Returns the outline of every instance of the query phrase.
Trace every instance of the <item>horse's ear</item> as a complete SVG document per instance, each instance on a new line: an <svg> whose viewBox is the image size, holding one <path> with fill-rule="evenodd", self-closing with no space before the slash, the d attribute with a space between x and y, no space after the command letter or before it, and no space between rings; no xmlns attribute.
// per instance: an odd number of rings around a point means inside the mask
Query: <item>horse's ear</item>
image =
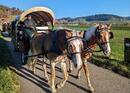
<svg viewBox="0 0 130 93"><path fill-rule="evenodd" d="M109 32L110 36L110 39L113 39L114 37L114 36L113 32Z"/></svg>
<svg viewBox="0 0 130 93"><path fill-rule="evenodd" d="M65 31L66 35L66 38L69 38L73 36L73 33L70 31Z"/></svg>
<svg viewBox="0 0 130 93"><path fill-rule="evenodd" d="M94 26L97 27L100 25L98 23L94 23Z"/></svg>
<svg viewBox="0 0 130 93"><path fill-rule="evenodd" d="M109 30L111 28L112 24L109 24L107 26Z"/></svg>
<svg viewBox="0 0 130 93"><path fill-rule="evenodd" d="M80 31L78 34L79 37L83 37L84 33L84 31Z"/></svg>
<svg viewBox="0 0 130 93"><path fill-rule="evenodd" d="M101 25L100 23L97 27L98 29L102 29L103 27L102 23Z"/></svg>

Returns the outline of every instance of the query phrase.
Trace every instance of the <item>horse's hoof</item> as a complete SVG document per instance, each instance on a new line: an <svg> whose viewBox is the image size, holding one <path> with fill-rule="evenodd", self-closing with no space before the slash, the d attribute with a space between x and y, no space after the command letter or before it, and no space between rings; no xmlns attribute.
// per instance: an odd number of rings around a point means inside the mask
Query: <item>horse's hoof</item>
<svg viewBox="0 0 130 93"><path fill-rule="evenodd" d="M50 84L50 80L48 80L47 83Z"/></svg>
<svg viewBox="0 0 130 93"><path fill-rule="evenodd" d="M91 87L90 88L91 93L94 93L94 89L95 88Z"/></svg>
<svg viewBox="0 0 130 93"><path fill-rule="evenodd" d="M56 84L56 89L62 88L62 87L61 83L57 83L59 84Z"/></svg>
<svg viewBox="0 0 130 93"><path fill-rule="evenodd" d="M52 89L52 93L56 93L56 89Z"/></svg>
<svg viewBox="0 0 130 93"><path fill-rule="evenodd" d="M30 71L31 74L35 74L35 72L31 70Z"/></svg>
<svg viewBox="0 0 130 93"><path fill-rule="evenodd" d="M45 77L46 82L47 81L50 81L48 77Z"/></svg>
<svg viewBox="0 0 130 93"><path fill-rule="evenodd" d="M75 76L75 78L80 80L80 76L76 75L78 76Z"/></svg>
<svg viewBox="0 0 130 93"><path fill-rule="evenodd" d="M31 73L35 75L35 71L31 71L33 72Z"/></svg>
<svg viewBox="0 0 130 93"><path fill-rule="evenodd" d="M71 73L73 71L69 69L68 72L69 73Z"/></svg>
<svg viewBox="0 0 130 93"><path fill-rule="evenodd" d="M50 80L45 78L45 79L49 85L51 83Z"/></svg>

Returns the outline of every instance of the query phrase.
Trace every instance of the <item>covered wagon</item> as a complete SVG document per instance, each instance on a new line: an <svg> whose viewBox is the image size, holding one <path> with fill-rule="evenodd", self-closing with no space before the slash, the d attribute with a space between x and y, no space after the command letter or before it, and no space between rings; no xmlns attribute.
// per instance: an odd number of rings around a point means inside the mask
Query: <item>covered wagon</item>
<svg viewBox="0 0 130 93"><path fill-rule="evenodd" d="M27 44L21 44L24 43L29 43L29 42L27 39L26 41L24 37L23 39L24 27L24 22L27 18L28 15L31 16L33 21L34 21L35 25L35 27L34 27L36 32L39 33L47 33L52 30L53 30L54 25L55 21L55 19L53 11L48 8L44 7L35 7L31 8L23 12L20 16L16 17L15 21L14 19L14 24L12 24L12 40L16 51L20 52L22 55L22 59L23 63L25 59L23 59L24 58L26 58L23 56L27 55L27 50L28 52L29 48ZM25 42L22 41L24 40Z"/></svg>

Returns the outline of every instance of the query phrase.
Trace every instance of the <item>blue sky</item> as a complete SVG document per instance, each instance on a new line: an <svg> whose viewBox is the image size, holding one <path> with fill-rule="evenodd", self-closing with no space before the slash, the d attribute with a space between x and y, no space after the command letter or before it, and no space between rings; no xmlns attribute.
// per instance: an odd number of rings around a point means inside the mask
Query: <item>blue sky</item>
<svg viewBox="0 0 130 93"><path fill-rule="evenodd" d="M44 6L48 7L54 11L56 18L69 17L75 17L91 15L98 14L114 14L122 16L130 16L130 0L0 0L0 4L5 5L11 7L17 7L23 10L25 10L35 6Z"/></svg>

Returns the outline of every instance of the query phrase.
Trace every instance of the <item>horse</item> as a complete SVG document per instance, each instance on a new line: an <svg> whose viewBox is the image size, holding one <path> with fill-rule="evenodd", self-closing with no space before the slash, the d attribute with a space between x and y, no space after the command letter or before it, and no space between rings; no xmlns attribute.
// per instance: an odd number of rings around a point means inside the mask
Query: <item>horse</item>
<svg viewBox="0 0 130 93"><path fill-rule="evenodd" d="M78 68L78 74L77 72L76 78L80 79L78 78L80 78L80 74L83 67L85 73L85 77L86 75L88 85L90 89L90 91L94 92L94 88L92 86L91 81L90 83L89 72L87 63L90 58L91 60L92 54L96 46L96 44L98 45L103 52L105 56L109 57L110 53L111 55L111 50L109 40L113 38L114 36L112 32L110 31L111 25L112 24L106 25L108 24L96 24L95 26L91 27L86 31L81 31L80 33L83 38L84 42L84 47L85 47L81 54L82 56L83 65L82 66L79 70ZM70 66L69 68L69 72L73 71L72 70L72 63L73 62L69 61Z"/></svg>
<svg viewBox="0 0 130 93"><path fill-rule="evenodd" d="M30 48L30 40L26 33L25 34L24 27L24 23L22 22L20 22L17 28L17 32L11 34L14 34L14 36L12 36L13 42L15 47L13 48L15 48L15 52L20 52L21 53L21 57L22 61L21 59L23 65L25 65L27 62L28 58L24 56L28 55L28 52Z"/></svg>
<svg viewBox="0 0 130 93"><path fill-rule="evenodd" d="M76 68L80 69L82 65L81 52L83 48L83 45L82 38L80 38L80 34L76 33L69 29L58 29L55 31L53 31L47 34L35 34L31 41L30 50L28 54L32 56L27 60L32 62L33 71L35 74L35 65L39 57L42 57L43 59L43 65L44 75L48 82L51 81L51 91L55 93L57 90L58 89L63 87L68 79L68 74L67 69L66 62L68 58L68 55L71 55L73 63L74 63ZM56 87L55 84L55 77L56 79L55 67L57 63L59 63L61 64L61 68L64 76L64 80L63 81L56 84ZM51 80L49 80L47 73L46 66L47 59L46 61L47 58L50 62L51 68Z"/></svg>

